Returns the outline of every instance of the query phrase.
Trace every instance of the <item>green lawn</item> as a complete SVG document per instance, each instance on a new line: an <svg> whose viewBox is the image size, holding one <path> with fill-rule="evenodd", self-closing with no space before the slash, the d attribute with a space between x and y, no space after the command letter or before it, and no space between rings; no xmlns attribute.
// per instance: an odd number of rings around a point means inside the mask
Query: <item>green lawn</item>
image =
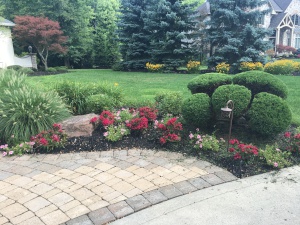
<svg viewBox="0 0 300 225"><path fill-rule="evenodd" d="M72 70L71 72L64 74L48 76L32 77L29 78L32 82L38 85L42 84L48 87L55 82L66 79L72 81L88 83L101 82L107 82L113 84L118 82L118 87L122 89L127 100L138 102L153 100L156 93L166 90L173 91L179 91L183 93L186 98L190 93L187 88L187 84L191 79L198 75L184 74L166 74L154 73L132 72L123 72L108 70ZM289 95L287 101L290 106L293 113L293 123L300 125L300 93L299 89L300 83L300 76L276 76L286 83L289 89Z"/></svg>

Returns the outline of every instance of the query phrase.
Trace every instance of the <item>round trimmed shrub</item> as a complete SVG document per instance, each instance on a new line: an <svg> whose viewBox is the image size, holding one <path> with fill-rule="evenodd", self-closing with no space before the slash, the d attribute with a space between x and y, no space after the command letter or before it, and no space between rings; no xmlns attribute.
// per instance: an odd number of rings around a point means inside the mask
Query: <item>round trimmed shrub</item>
<svg viewBox="0 0 300 225"><path fill-rule="evenodd" d="M224 85L219 87L215 90L215 91L212 96L212 103L213 109L216 115L219 115L221 111L219 110L224 107L226 107L225 106L228 101L228 100L232 100L234 104L234 118L240 117L247 109L249 104L250 104L251 98L251 91L245 87L244 86L236 85Z"/></svg>
<svg viewBox="0 0 300 225"><path fill-rule="evenodd" d="M120 102L116 102L114 99L106 94L98 94L96 95L92 95L88 97L87 96L86 105L86 113L90 113L92 112L98 114L99 114L104 110L111 110L115 107L119 107L120 106Z"/></svg>
<svg viewBox="0 0 300 225"><path fill-rule="evenodd" d="M277 134L285 130L289 126L291 122L292 116L291 112L286 102L281 98L275 95L263 92L256 95L255 96L249 111L248 110L249 122L250 128L254 131L260 134L265 136L269 136Z"/></svg>
<svg viewBox="0 0 300 225"><path fill-rule="evenodd" d="M273 75L262 71L248 71L235 75L233 79L233 83L236 84L244 86L251 90L252 94L252 98L258 93L263 92L267 92L278 96L285 99L287 97L288 91L287 86L281 80L277 78Z"/></svg>
<svg viewBox="0 0 300 225"><path fill-rule="evenodd" d="M223 85L230 84L232 83L232 79L231 76L225 74L215 73L209 73L201 75L200 75L194 78L188 83L188 87L190 90L192 94L199 93L205 93L211 96L215 90L216 89L220 86Z"/></svg>
<svg viewBox="0 0 300 225"><path fill-rule="evenodd" d="M175 116L178 116L181 112L181 107L183 99L182 94L181 92L176 92L172 91L166 92L168 91L164 92L163 92L156 94L155 98L156 104L156 108L158 109L158 113L161 115L164 115L171 114Z"/></svg>
<svg viewBox="0 0 300 225"><path fill-rule="evenodd" d="M211 102L210 98L207 94L203 93L197 93L199 94L195 94L188 98L183 101L182 108L182 114L184 118L187 122L188 123L199 128L205 128L208 124L211 118Z"/></svg>

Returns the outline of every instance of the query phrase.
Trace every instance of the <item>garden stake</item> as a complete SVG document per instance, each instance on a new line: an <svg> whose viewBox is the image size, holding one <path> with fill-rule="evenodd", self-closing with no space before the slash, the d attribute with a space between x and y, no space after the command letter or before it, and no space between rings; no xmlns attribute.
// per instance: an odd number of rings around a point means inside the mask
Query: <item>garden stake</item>
<svg viewBox="0 0 300 225"><path fill-rule="evenodd" d="M221 108L222 113L223 113L230 118L230 122L229 133L227 144L227 153L229 149L229 143L231 136L232 123L233 119L233 114L234 104L232 100L229 100L226 104L225 108ZM230 103L231 107L231 108L228 107Z"/></svg>

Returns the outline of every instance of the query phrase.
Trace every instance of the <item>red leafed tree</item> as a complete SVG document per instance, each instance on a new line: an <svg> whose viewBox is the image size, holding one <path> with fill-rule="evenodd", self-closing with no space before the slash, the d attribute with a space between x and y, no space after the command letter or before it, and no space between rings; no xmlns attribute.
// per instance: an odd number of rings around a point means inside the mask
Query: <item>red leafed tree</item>
<svg viewBox="0 0 300 225"><path fill-rule="evenodd" d="M47 63L48 57L50 52L61 53L66 53L67 48L62 45L67 42L67 37L63 35L63 30L62 32L58 22L50 20L47 18L42 17L24 16L16 16L14 21L16 25L13 30L14 37L23 43L34 46L42 61L46 69L48 68Z"/></svg>

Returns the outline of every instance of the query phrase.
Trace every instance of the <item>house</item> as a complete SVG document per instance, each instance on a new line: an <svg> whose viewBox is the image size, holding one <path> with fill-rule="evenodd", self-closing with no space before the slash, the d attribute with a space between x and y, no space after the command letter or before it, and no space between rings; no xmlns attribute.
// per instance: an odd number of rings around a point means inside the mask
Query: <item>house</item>
<svg viewBox="0 0 300 225"><path fill-rule="evenodd" d="M15 26L16 25L12 22L6 19L0 17L0 68L5 68L9 66L16 65L18 65L24 67L32 68L36 68L36 54L32 53L30 53L27 55L23 57L17 57L14 55L14 51L11 32L11 28Z"/></svg>
<svg viewBox="0 0 300 225"><path fill-rule="evenodd" d="M272 41L272 42L276 51L276 45L282 44L280 45L290 46L299 49L300 47L300 0L269 0L268 3L261 8L263 10L269 9L269 13L264 16L264 17L260 19L260 26L271 29L274 31L272 36L268 38ZM204 19L209 19L210 13L210 8L209 1L204 2L198 9L200 15L204 15L206 18Z"/></svg>

